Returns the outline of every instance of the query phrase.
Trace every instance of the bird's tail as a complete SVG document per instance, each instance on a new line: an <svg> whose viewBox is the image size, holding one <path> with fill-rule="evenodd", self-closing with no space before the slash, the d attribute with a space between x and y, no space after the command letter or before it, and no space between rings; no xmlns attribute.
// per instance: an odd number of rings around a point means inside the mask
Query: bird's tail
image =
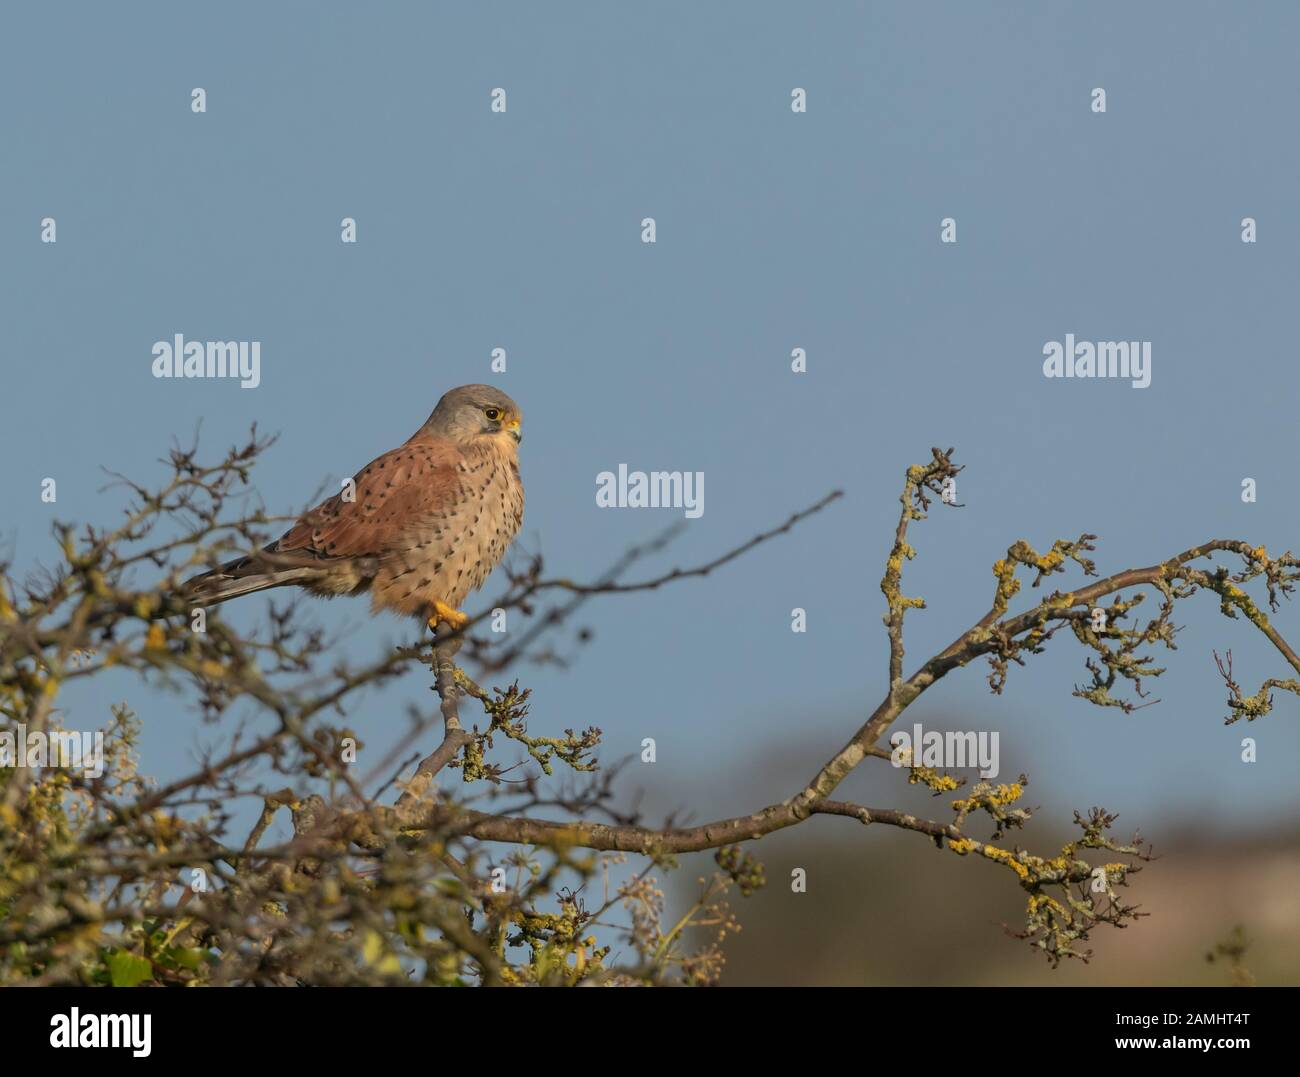
<svg viewBox="0 0 1300 1077"><path fill-rule="evenodd" d="M186 601L197 605L210 606L243 595L275 587L303 583L319 576L321 570L304 566L273 568L260 558L242 557L227 562L218 569L192 577L180 586L180 595Z"/></svg>

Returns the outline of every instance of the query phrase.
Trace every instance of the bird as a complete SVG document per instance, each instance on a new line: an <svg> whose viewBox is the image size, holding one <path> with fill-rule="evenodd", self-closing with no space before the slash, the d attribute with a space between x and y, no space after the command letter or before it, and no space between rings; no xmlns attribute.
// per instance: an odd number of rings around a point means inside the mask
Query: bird
<svg viewBox="0 0 1300 1077"><path fill-rule="evenodd" d="M436 630L439 622L461 632L470 620L459 608L471 592L480 588L522 526L524 495L517 448L522 439L522 411L508 395L491 385L471 384L449 390L441 397L427 420L406 442L371 461L339 492L299 517L281 537L253 555L240 557L182 583L180 593L191 605L204 607L274 587L297 586L319 597L369 594L372 614L384 611L417 618Z"/></svg>

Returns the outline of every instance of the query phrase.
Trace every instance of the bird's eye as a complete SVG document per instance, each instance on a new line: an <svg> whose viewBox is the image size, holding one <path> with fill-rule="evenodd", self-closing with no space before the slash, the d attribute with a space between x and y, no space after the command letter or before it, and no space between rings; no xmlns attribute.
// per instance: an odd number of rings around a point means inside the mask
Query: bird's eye
<svg viewBox="0 0 1300 1077"><path fill-rule="evenodd" d="M490 407L485 409L485 414L488 419L492 421L498 420L501 416L501 410Z"/></svg>

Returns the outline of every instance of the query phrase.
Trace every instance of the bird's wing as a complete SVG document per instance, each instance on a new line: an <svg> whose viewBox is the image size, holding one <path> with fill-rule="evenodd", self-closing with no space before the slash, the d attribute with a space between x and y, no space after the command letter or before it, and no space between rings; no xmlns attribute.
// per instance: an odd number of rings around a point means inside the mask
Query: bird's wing
<svg viewBox="0 0 1300 1077"><path fill-rule="evenodd" d="M289 559L275 557L280 565L300 554L313 561L381 555L401 549L403 537L422 519L448 508L463 495L462 451L451 441L434 436L419 436L377 458L354 476L355 500L345 500L342 491L306 513L271 548L272 553L291 555Z"/></svg>

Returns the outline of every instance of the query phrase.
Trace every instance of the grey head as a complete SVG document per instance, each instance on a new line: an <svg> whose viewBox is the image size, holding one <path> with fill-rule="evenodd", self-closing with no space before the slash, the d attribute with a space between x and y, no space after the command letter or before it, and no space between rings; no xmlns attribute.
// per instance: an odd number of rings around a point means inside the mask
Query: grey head
<svg viewBox="0 0 1300 1077"><path fill-rule="evenodd" d="M502 437L512 439L514 445L521 441L522 411L513 399L499 389L485 384L471 384L454 388L443 395L423 427L423 431L448 438L459 443L465 443L481 437Z"/></svg>

